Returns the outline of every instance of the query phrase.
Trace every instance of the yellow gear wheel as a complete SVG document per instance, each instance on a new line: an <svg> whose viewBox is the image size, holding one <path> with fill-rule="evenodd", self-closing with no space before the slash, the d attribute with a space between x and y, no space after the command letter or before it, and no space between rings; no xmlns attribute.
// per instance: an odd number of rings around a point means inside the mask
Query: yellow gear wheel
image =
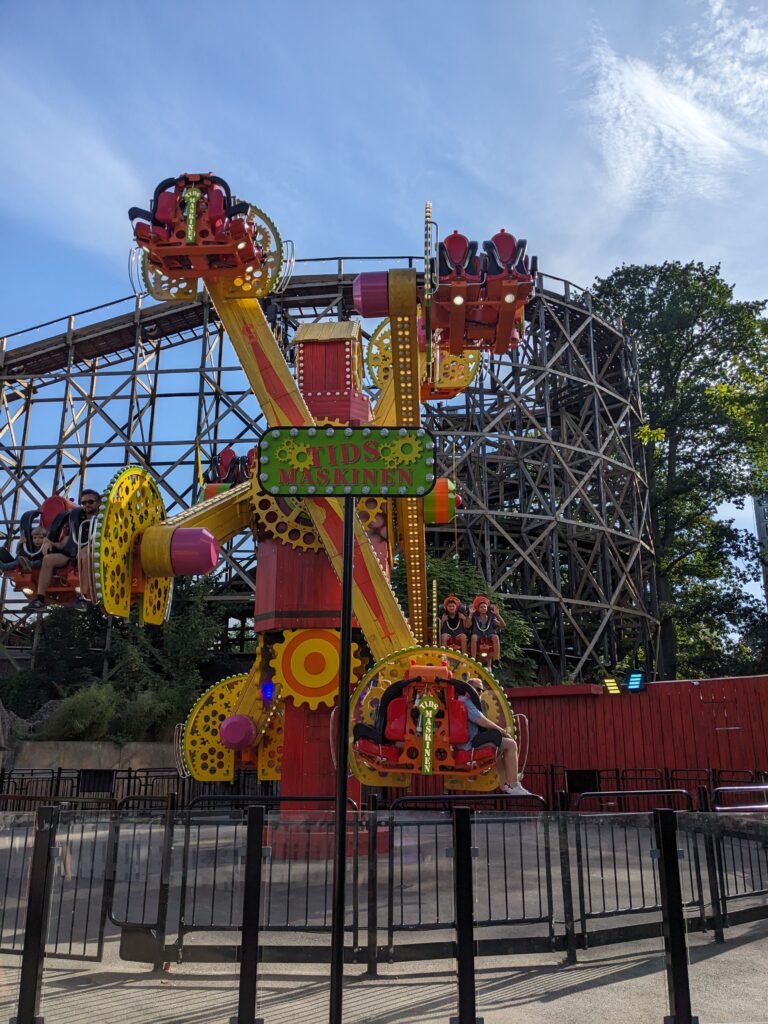
<svg viewBox="0 0 768 1024"><path fill-rule="evenodd" d="M394 467L413 464L419 459L422 453L422 443L414 437L404 437L394 437L392 441L379 447L380 455L387 466Z"/></svg>
<svg viewBox="0 0 768 1024"><path fill-rule="evenodd" d="M340 636L338 631L325 629L285 630L283 641L274 644L274 655L271 662L275 684L280 685L284 696L290 695L296 705L306 704L314 710L321 704L333 707L338 691L339 659ZM362 666L361 659L357 657L358 645L352 644L352 675L357 677Z"/></svg>
<svg viewBox="0 0 768 1024"><path fill-rule="evenodd" d="M376 387L381 388L391 375L392 371L391 327L389 318L385 318L376 328L370 338L366 352L366 364L369 375Z"/></svg>
<svg viewBox="0 0 768 1024"><path fill-rule="evenodd" d="M92 540L94 581L96 590L95 597L106 613L125 618L130 616L134 544L148 526L165 521L166 515L164 505L156 483L147 471L137 466L130 466L118 472L108 487L98 515ZM145 589L139 600L139 618L142 623L160 625L165 621L169 612L173 579L162 577L144 579Z"/></svg>
<svg viewBox="0 0 768 1024"><path fill-rule="evenodd" d="M257 475L252 475L252 496L255 527L270 537L295 549L306 550L321 550L323 546L301 501L283 497L275 497L262 490ZM387 503L385 498L369 496L357 500L356 512L366 530L381 534L386 529Z"/></svg>
<svg viewBox="0 0 768 1024"><path fill-rule="evenodd" d="M257 768L259 781L280 780L282 771L282 762L284 747L284 729L285 707L283 700L279 700L274 707L271 719L266 726L263 736L257 748Z"/></svg>
<svg viewBox="0 0 768 1024"><path fill-rule="evenodd" d="M286 440L277 450L277 456L280 461L287 463L294 468L299 469L305 469L311 462L311 449L307 445L291 440Z"/></svg>
<svg viewBox="0 0 768 1024"><path fill-rule="evenodd" d="M352 728L357 723L372 724L382 695L388 686L402 679L407 668L414 664L427 666L445 664L456 679L480 678L484 684L485 715L512 732L514 725L511 708L502 689L491 673L479 663L455 650L436 646L406 649L392 654L374 664L362 678L350 700L350 746L349 760L351 771L363 784L400 787L410 785L410 775L377 772L357 759L352 742ZM475 779L446 777L445 782L449 788L491 791L499 786L496 770L493 766L488 772Z"/></svg>
<svg viewBox="0 0 768 1024"><path fill-rule="evenodd" d="M246 219L254 228L254 240L263 253L258 267L254 264L252 269L247 268L226 287L225 294L228 298L264 297L274 289L278 282L283 262L283 246L281 237L275 225L265 212L250 204ZM239 203L238 199L233 196L233 203Z"/></svg>
<svg viewBox="0 0 768 1024"><path fill-rule="evenodd" d="M441 348L440 352L437 374L432 387L465 388L469 386L477 375L482 363L482 353L478 350L467 349L459 356Z"/></svg>
<svg viewBox="0 0 768 1024"><path fill-rule="evenodd" d="M146 289L152 297L160 301L194 301L197 296L197 279L190 279L174 278L155 268L149 263L148 256L144 252L141 264L142 276Z"/></svg>
<svg viewBox="0 0 768 1024"><path fill-rule="evenodd" d="M322 544L315 532L312 524L301 503L282 498L277 498L263 492L257 494L254 488L254 510L257 529L261 530L269 536L295 549L306 550L322 550Z"/></svg>
<svg viewBox="0 0 768 1024"><path fill-rule="evenodd" d="M184 726L183 741L184 758L190 774L197 780L218 781L230 781L234 778L235 752L222 744L219 737L219 727L222 721L233 713L248 678L247 673L226 678L216 683L204 692L194 705Z"/></svg>

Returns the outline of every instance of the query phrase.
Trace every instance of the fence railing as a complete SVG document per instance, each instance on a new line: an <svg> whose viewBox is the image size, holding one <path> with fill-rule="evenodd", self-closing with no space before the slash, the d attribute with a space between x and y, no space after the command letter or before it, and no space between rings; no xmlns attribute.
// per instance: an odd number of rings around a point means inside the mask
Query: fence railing
<svg viewBox="0 0 768 1024"><path fill-rule="evenodd" d="M143 809L66 807L0 811L0 952L22 954L38 814L53 814L57 823L50 844L47 956L100 961L106 941L119 940L123 959L160 964L169 960L213 960L236 953L242 910L247 807L260 801L255 797L241 806L175 810L172 799ZM660 894L652 819L649 813L595 815L517 810L472 812L475 934L486 952L565 949L571 957L594 941L616 941L659 933ZM400 809L347 813L348 874L345 925L351 958L371 961L448 954L455 913L452 885L453 852L450 812ZM768 815L733 816L680 812L678 831L682 901L692 929L712 930L716 940L746 913L768 915ZM262 853L262 929L274 957L286 952L287 933L330 934L334 825L332 812L302 808L267 810ZM302 953L309 959L326 957L328 945L314 939Z"/></svg>
<svg viewBox="0 0 768 1024"><path fill-rule="evenodd" d="M180 777L175 767L148 769L19 769L0 771L0 808L8 805L11 797L15 800L15 809L34 810L41 800L52 803L90 800L109 807L111 802L129 801L136 806L162 800L173 792L180 808L200 803L200 797L259 796L276 796L278 789L277 783L259 781L256 769L237 769L232 783L210 783ZM545 806L551 809L573 809L581 793L600 793L599 800L587 809L601 811L654 809L648 805L629 807L610 798L612 794L643 790L679 789L687 791L700 809L708 809L714 802L715 789L721 789L723 805L733 804L735 797L729 789L762 782L768 778L764 773L749 770L704 768L672 769L640 767L616 768L572 768L557 764L545 765L529 764L526 769L525 784ZM381 796L398 801L398 793Z"/></svg>

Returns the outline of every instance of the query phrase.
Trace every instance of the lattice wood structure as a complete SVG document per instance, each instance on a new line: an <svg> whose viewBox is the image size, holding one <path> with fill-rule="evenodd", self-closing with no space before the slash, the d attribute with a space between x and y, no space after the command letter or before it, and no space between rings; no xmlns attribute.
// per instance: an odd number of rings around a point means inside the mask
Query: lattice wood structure
<svg viewBox="0 0 768 1024"><path fill-rule="evenodd" d="M561 281L539 276L537 295L528 308L529 329L516 355L492 358L481 378L459 400L427 408L426 424L439 435L441 474L456 477L464 502L455 526L430 529L430 545L440 553L458 551L476 561L495 589L509 595L531 620L542 681L586 678L642 650L646 666L653 667L656 630L649 589L652 553L641 447L634 438L641 418L634 351L622 334L591 314L588 297ZM209 302L154 304L134 296L0 341L0 531L11 537L20 515L53 491L75 495L85 485L102 489L117 469L131 462L149 467L157 478L169 514L193 504L199 495L198 452L203 463L229 443L244 455L264 425L263 417ZM302 262L284 293L269 298L265 311L290 357L292 332L300 322L351 316L353 277L375 261L332 259ZM246 533L227 546L218 575L217 601L242 602L253 591L257 560L252 537ZM35 624L20 617L21 596L9 593L4 582L0 660L20 668L33 645ZM417 266L417 258L376 258L379 266Z"/></svg>

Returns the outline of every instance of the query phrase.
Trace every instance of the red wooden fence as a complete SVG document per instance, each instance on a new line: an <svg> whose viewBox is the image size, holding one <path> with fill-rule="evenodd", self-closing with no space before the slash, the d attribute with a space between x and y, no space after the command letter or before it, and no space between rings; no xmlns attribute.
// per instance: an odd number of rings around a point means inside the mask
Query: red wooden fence
<svg viewBox="0 0 768 1024"><path fill-rule="evenodd" d="M644 691L611 696L603 687L585 685L519 688L507 690L514 711L527 715L530 726L530 764L559 764L569 768L648 768L689 769L700 768L768 770L768 675L746 677L649 683Z"/></svg>

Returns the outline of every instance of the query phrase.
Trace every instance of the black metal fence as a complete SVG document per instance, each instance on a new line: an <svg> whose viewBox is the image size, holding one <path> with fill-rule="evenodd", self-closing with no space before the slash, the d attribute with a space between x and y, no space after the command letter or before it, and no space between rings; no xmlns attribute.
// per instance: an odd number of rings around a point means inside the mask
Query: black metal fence
<svg viewBox="0 0 768 1024"><path fill-rule="evenodd" d="M89 801L106 806L126 802L135 806L175 794L179 808L188 807L204 797L226 797L235 794L251 797L277 795L277 783L260 781L255 768L238 768L232 783L208 783L180 777L175 768L137 769L0 769L0 808L11 803L17 809L33 809L42 802ZM578 808L603 813L626 810L652 810L655 803L636 801L632 807L617 799L617 795L631 791L685 790L699 809L708 809L716 802L715 792L725 806L733 805L736 799L731 789L765 781L766 772L710 768L676 769L649 768L641 767L620 769L569 768L558 764L544 765L529 764L526 770L525 783L550 809L574 809L582 794L590 793L593 797L589 805ZM382 802L400 798L396 791L384 791L379 795Z"/></svg>
<svg viewBox="0 0 768 1024"><path fill-rule="evenodd" d="M276 794L276 783L259 781L256 769L237 769L232 783L211 783L180 777L176 768L136 769L59 769L14 769L0 772L0 809L12 802L16 809L33 809L38 802L80 801L87 800L108 806L112 803L148 804L174 794L179 807L185 807L202 797L238 794L245 796L267 796Z"/></svg>
<svg viewBox="0 0 768 1024"><path fill-rule="evenodd" d="M710 931L716 943L730 924L768 916L768 816L758 802L744 815L667 811L604 815L541 811L538 801L509 801L506 810L349 810L347 814L348 875L346 880L345 959L365 962L373 975L379 961L458 956L460 1000L468 1017L475 955L559 949L575 961L579 947L663 933L670 949L666 968L683 1006L690 997L682 948L686 930ZM44 958L101 961L106 942L118 942L122 959L161 966L170 960L209 962L241 959L245 931L257 936L263 960L331 960L329 943L317 943L317 935L330 935L334 812L286 804L268 809L274 799L240 798L238 807L208 800L206 806L178 810L171 796L139 808L40 807L36 812L7 810L0 813L0 952L22 955L21 989L28 1020L33 1020ZM247 851L258 847L258 921L243 921L249 875ZM470 830L460 858L456 823L461 813ZM678 933L670 938L670 899L674 902ZM285 932L316 934L312 944L294 935L286 943ZM255 808L259 809L259 843L252 836ZM469 917L465 892L472 893ZM765 787L750 795L764 797Z"/></svg>
<svg viewBox="0 0 768 1024"><path fill-rule="evenodd" d="M176 810L170 797L165 805L139 809L58 808L50 852L50 890L46 956L99 961L106 939L119 939L123 959L154 963L235 957L242 920L242 890L246 837L244 806ZM474 916L477 934L487 953L563 949L573 957L579 947L658 933L660 901L651 814L588 815L529 811L518 808L473 814ZM453 854L450 812L398 810L348 813L347 935L349 960L394 960L449 953L455 914L452 891ZM291 955L286 933L330 933L334 822L331 811L282 808L267 814L263 848L262 926L268 959ZM679 831L683 900L691 928L713 931L714 938L768 894L767 815L740 817L681 813ZM0 813L0 953L22 953L36 825L36 812L8 810ZM324 960L329 946L314 941L301 955Z"/></svg>

